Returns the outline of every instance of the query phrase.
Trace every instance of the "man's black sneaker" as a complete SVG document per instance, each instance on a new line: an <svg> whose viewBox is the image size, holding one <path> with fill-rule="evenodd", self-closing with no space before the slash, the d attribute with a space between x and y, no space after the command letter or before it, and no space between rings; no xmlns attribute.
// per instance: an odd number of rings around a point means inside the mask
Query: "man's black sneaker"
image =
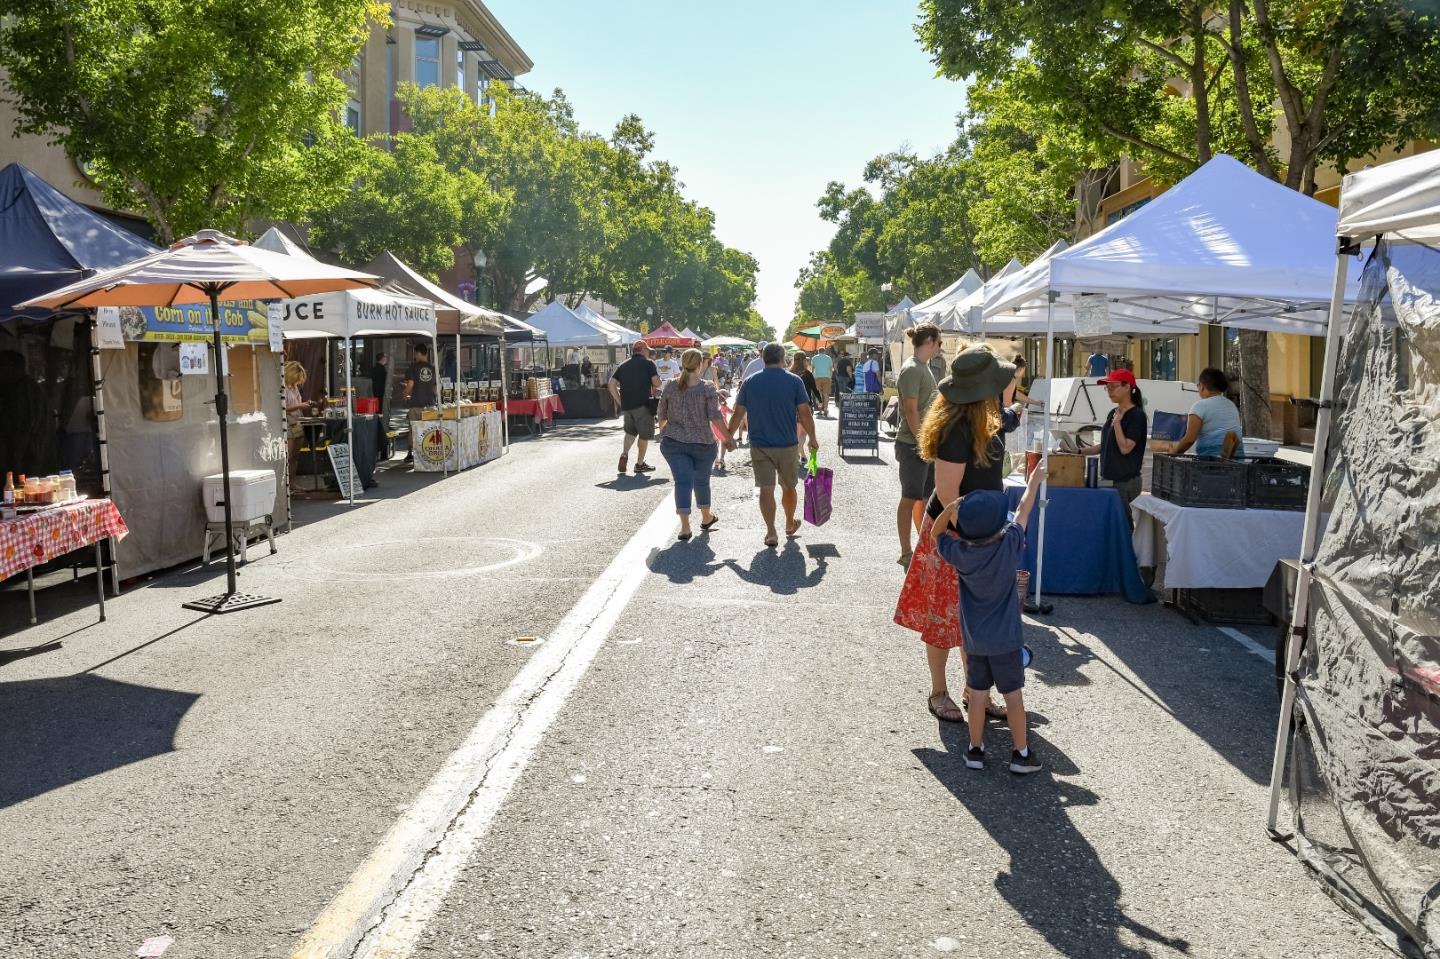
<svg viewBox="0 0 1440 959"><path fill-rule="evenodd" d="M641 462L643 463L637 463L633 470L636 475L652 472L656 469L654 466Z"/></svg>
<svg viewBox="0 0 1440 959"><path fill-rule="evenodd" d="M983 748L972 747L968 748L965 754L965 763L968 768L975 769L982 769L984 766L984 752Z"/></svg>
<svg viewBox="0 0 1440 959"><path fill-rule="evenodd" d="M1028 774L1040 771L1042 767L1035 750L1031 749L1028 756L1022 756L1019 751L1013 750L1009 766L1010 772L1018 774Z"/></svg>

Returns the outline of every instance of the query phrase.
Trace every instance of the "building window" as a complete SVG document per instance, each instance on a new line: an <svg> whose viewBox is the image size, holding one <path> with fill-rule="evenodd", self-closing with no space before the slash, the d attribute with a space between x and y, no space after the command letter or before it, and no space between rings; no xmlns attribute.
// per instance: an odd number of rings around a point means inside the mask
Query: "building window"
<svg viewBox="0 0 1440 959"><path fill-rule="evenodd" d="M1178 376L1178 348L1179 342L1177 337L1161 337L1150 340L1150 378L1159 380L1174 381Z"/></svg>
<svg viewBox="0 0 1440 959"><path fill-rule="evenodd" d="M438 86L440 82L440 55L439 50L440 42L438 38L417 36L415 40L415 83L421 87Z"/></svg>
<svg viewBox="0 0 1440 959"><path fill-rule="evenodd" d="M345 122L347 126L357 137L362 136L361 113L361 106L359 100L351 98L347 103L345 114Z"/></svg>
<svg viewBox="0 0 1440 959"><path fill-rule="evenodd" d="M456 50L456 77L455 84L459 89L464 90L466 81L465 76L465 56L464 51Z"/></svg>

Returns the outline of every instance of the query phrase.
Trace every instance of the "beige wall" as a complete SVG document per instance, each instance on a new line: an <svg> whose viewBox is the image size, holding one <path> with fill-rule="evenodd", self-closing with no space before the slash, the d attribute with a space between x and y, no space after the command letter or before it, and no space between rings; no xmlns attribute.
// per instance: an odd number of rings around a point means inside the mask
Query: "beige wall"
<svg viewBox="0 0 1440 959"><path fill-rule="evenodd" d="M102 196L84 177L80 170L59 147L53 146L40 136L15 134L16 111L9 102L0 99L0 166L15 162L21 163L76 201L95 207L105 207Z"/></svg>

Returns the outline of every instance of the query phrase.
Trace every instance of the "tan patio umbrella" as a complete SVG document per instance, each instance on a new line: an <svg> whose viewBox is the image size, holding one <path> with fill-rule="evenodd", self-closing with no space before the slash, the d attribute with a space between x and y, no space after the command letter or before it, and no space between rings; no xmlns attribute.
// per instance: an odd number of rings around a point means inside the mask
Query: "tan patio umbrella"
<svg viewBox="0 0 1440 959"><path fill-rule="evenodd" d="M280 599L238 593L232 542L233 526L228 492L230 475L227 428L228 401L221 368L222 344L218 301L289 298L379 285L377 277L314 261L259 249L218 231L203 230L161 252L103 272L18 305L18 309L36 307L57 310L69 307L209 305L211 310L222 470L226 493L224 500L227 567L227 593L183 605L187 608L216 614L276 602Z"/></svg>

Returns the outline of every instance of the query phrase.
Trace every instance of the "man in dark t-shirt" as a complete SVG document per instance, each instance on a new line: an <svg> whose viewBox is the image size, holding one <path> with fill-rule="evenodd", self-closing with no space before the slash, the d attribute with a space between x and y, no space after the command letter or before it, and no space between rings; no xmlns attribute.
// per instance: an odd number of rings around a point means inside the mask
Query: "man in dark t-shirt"
<svg viewBox="0 0 1440 959"><path fill-rule="evenodd" d="M647 447L655 432L655 415L650 406L650 399L662 387L657 365L648 358L648 346L642 341L634 343L632 357L614 370L608 384L610 395L624 422L624 448L618 464L618 473L626 473L630 449L638 441L638 454L634 471L636 475L652 472L655 468L645 462Z"/></svg>
<svg viewBox="0 0 1440 959"><path fill-rule="evenodd" d="M429 349L425 346L416 346L414 353L414 360L407 369L404 383L407 399L411 408L433 406L436 401L436 380L434 367L430 364Z"/></svg>

